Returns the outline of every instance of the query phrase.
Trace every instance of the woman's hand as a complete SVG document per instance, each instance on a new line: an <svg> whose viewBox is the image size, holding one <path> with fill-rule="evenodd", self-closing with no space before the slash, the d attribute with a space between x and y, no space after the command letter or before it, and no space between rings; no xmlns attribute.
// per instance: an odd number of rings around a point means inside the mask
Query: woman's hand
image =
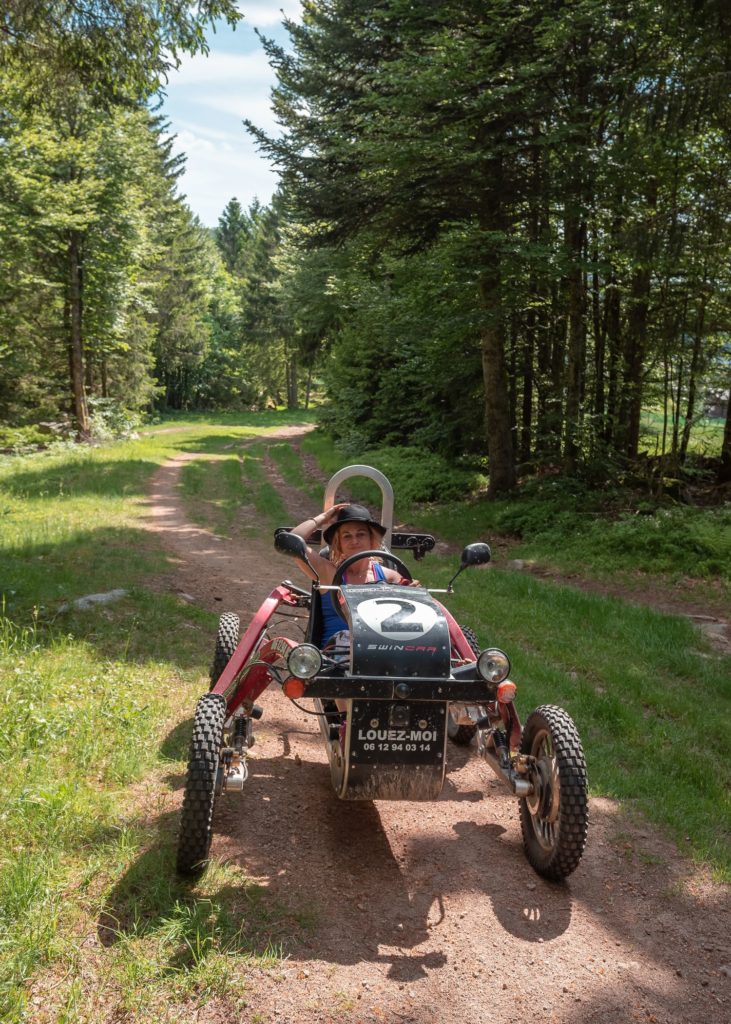
<svg viewBox="0 0 731 1024"><path fill-rule="evenodd" d="M342 508L346 507L346 503L340 503L317 515L309 517L291 531L307 540L314 534L316 530L324 531L336 518L338 513Z"/></svg>
<svg viewBox="0 0 731 1024"><path fill-rule="evenodd" d="M314 518L318 528L322 531L326 529L336 521L339 511L347 507L347 503L338 503Z"/></svg>

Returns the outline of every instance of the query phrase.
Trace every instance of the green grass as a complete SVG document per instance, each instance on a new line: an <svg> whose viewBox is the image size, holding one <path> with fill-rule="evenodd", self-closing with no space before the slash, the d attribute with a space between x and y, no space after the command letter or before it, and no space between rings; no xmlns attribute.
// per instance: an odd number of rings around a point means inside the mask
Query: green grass
<svg viewBox="0 0 731 1024"><path fill-rule="evenodd" d="M184 464L180 478L181 489L186 498L187 508L192 519L221 535L230 535L233 525L246 501L247 496L243 481L241 456L237 454L217 457L216 461L198 460Z"/></svg>
<svg viewBox="0 0 731 1024"><path fill-rule="evenodd" d="M179 883L172 868L177 816L171 810L171 793L184 772L192 710L206 680L216 617L144 586L151 577L160 578L172 569L156 538L142 529L147 481L158 465L177 450L222 453L242 471L237 456L228 454L294 418L271 415L243 416L210 428L204 421L182 422L180 430L92 449L61 449L0 461L0 727L4 781L0 796L0 1018L10 1024L34 1018L33 993L41 993L44 1012L60 1022L98 1017L100 999L118 1015L172 1021L180 1001L200 1005L222 992L236 1006L251 967L275 967L301 930L291 907L280 906L235 868L212 869L194 890ZM115 587L129 590L123 601L82 612L61 608L75 597Z"/></svg>
<svg viewBox="0 0 731 1024"><path fill-rule="evenodd" d="M284 521L283 506L262 471L266 451L291 482L304 487L306 475L287 445L267 444L266 433L291 419L270 414L208 425L201 418L178 421L180 429L94 449L54 451L0 462L0 558L3 600L0 617L0 729L4 758L4 784L0 793L0 1019L13 1023L32 1019L35 992L52 1019L73 1021L99 1017L99 1001L120 1018L174 1020L181 1003L198 1006L223 994L231 1007L244 1006L247 971L274 966L314 923L310 905L283 907L235 867L214 867L193 890L178 883L172 869L176 817L170 795L184 771L192 709L205 681L216 617L148 587L150 578L161 579L173 569L155 537L141 528L147 480L169 455L182 451L218 456L186 464L185 495L223 533L237 529L241 502L253 510L256 532ZM729 660L712 656L687 622L489 568L465 573L448 603L460 620L475 627L483 641L504 646L512 658L522 711L541 702L558 702L575 716L584 740L593 792L618 798L670 829L690 855L729 878ZM415 508L413 522L459 542L480 538L486 522L483 503ZM129 590L123 601L84 612L62 611L61 605L81 595L116 587ZM453 572L455 559L430 557L417 568L423 582L439 585ZM323 440L307 438L315 452Z"/></svg>
<svg viewBox="0 0 731 1024"><path fill-rule="evenodd" d="M269 445L269 454L277 466L283 477L292 485L310 495L315 503L321 503L323 497L322 486L318 480L313 480L311 476L307 473L304 465L296 450L289 443L281 442ZM302 441L306 445L307 437Z"/></svg>
<svg viewBox="0 0 731 1024"><path fill-rule="evenodd" d="M712 419L700 416L693 424L690 435L688 449L689 453L716 458L721 450L725 422L721 418ZM661 411L645 410L641 420L641 439L640 448L649 450L651 454L660 453L662 447L663 417ZM672 442L672 424L669 420L667 428L666 449L670 449ZM683 416L679 430L681 436L685 422Z"/></svg>
<svg viewBox="0 0 731 1024"><path fill-rule="evenodd" d="M259 536L262 527L269 528L284 524L287 516L285 507L276 490L268 481L262 462L268 447L263 444L241 444L238 454L229 456L223 460L214 462L203 459L186 464L181 475L181 486L187 501L188 512L194 521L224 536L231 536L237 532L250 536Z"/></svg>
<svg viewBox="0 0 731 1024"><path fill-rule="evenodd" d="M287 513L286 508L276 489L268 482L263 464L266 448L265 444L256 444L244 452L243 459L243 470L246 488L250 500L254 505L257 515L255 528L256 533L264 526L271 528L285 524L287 520Z"/></svg>
<svg viewBox="0 0 731 1024"><path fill-rule="evenodd" d="M588 761L592 792L637 805L649 819L669 827L677 840L699 860L712 863L724 879L731 882L731 771L726 754L731 747L731 658L711 657L691 624L686 620L541 581L522 574L486 570L463 575L458 582L458 593L449 606L458 611L459 620L475 628L482 643L503 647L513 659L513 678L519 685L519 706L528 709L540 703L555 703L565 707L578 723Z"/></svg>

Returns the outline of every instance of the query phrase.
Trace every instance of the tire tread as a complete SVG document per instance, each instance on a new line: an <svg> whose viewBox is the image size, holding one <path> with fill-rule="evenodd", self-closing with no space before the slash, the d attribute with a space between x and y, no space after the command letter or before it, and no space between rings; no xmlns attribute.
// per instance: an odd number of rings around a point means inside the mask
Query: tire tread
<svg viewBox="0 0 731 1024"><path fill-rule="evenodd" d="M207 864L212 835L212 820L216 797L216 782L224 724L227 711L226 701L223 695L207 693L200 698L196 707L180 824L177 855L177 870L181 875L196 876L202 873Z"/></svg>
<svg viewBox="0 0 731 1024"><path fill-rule="evenodd" d="M522 837L527 858L535 870L545 878L555 881L563 880L578 867L587 841L588 825L588 790L586 764L582 744L574 722L565 710L555 705L542 705L534 710L526 721L520 750L527 754L530 750L530 736L533 727L541 717L550 732L558 762L560 785L560 800L557 841L552 851L546 851L537 844L533 831L530 812L524 799L520 801L520 814Z"/></svg>

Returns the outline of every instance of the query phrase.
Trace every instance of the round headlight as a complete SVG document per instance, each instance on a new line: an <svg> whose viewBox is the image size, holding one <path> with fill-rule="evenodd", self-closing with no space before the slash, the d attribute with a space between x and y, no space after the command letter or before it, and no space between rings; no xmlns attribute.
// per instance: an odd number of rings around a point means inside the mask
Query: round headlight
<svg viewBox="0 0 731 1024"><path fill-rule="evenodd" d="M481 677L487 682L495 684L499 683L506 679L510 672L510 661L506 654L502 651L498 649L488 649L481 652L477 660L477 670Z"/></svg>
<svg viewBox="0 0 731 1024"><path fill-rule="evenodd" d="M298 678L307 680L316 677L322 666L322 657L318 648L310 644L301 644L293 649L288 656L287 663L290 674Z"/></svg>

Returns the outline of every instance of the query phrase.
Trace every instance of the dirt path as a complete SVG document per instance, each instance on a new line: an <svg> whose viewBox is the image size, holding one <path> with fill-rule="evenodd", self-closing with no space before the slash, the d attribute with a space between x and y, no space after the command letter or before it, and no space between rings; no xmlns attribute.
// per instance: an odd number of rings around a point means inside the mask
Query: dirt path
<svg viewBox="0 0 731 1024"><path fill-rule="evenodd" d="M300 1024L328 1021L430 1024L617 1022L642 1021L688 1024L728 1019L731 1013L731 908L727 891L696 870L653 826L628 820L609 800L592 800L589 843L581 866L565 886L548 885L532 872L522 853L516 801L507 796L473 752L451 746L447 785L436 803L341 803L331 791L326 759L314 721L272 690L267 695L243 797L227 795L216 813L213 855L239 865L299 922L285 946L289 955L279 969L249 974L246 1011L235 1010L221 997L198 1010L195 1019L203 1024L226 1020ZM175 486L185 455L170 462L154 478L150 519L179 566L175 587L209 609L237 610L245 620L273 585L294 572L291 562L274 552L268 536L243 544L217 538L186 520ZM310 511L311 502L272 475L296 522Z"/></svg>

